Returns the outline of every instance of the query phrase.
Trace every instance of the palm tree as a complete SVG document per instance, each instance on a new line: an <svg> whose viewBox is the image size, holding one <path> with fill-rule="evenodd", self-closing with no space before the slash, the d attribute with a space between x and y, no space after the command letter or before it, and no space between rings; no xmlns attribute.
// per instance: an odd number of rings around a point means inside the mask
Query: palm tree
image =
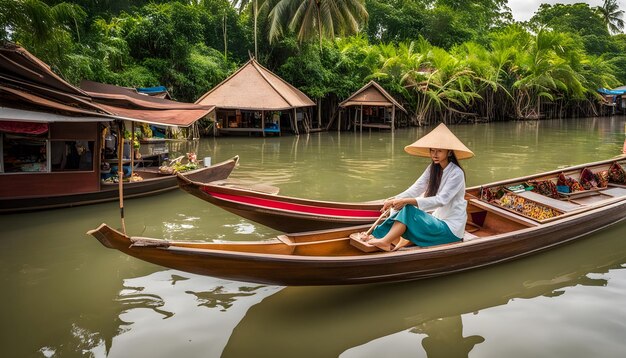
<svg viewBox="0 0 626 358"><path fill-rule="evenodd" d="M60 64L64 60L64 56L75 43L73 36L80 42L79 30L87 15L80 5L63 2L50 6L40 0L25 0L13 2L10 6L2 5L0 9L10 11L2 16L8 21L4 23L5 29L9 28L11 32L8 37L12 41L19 43L32 53L48 63Z"/></svg>
<svg viewBox="0 0 626 358"><path fill-rule="evenodd" d="M279 0L270 13L270 29L269 36L270 42L278 38L283 32L285 27L297 34L297 38L301 42L317 37L321 47L323 38L333 39L340 34L353 34L358 32L360 24L369 17L363 0Z"/></svg>
<svg viewBox="0 0 626 358"><path fill-rule="evenodd" d="M624 14L624 11L620 10L616 0L605 0L602 6L596 8L600 13L609 31L614 34L619 32L624 29L624 21L622 18Z"/></svg>
<svg viewBox="0 0 626 358"><path fill-rule="evenodd" d="M515 91L516 111L519 118L541 117L541 100L546 99L550 101L559 100L558 101L581 100L585 98L585 89L582 83L584 79L571 65L577 61L572 52L574 40L571 36L565 33L557 33L540 29L535 36L532 43L527 52L518 58L520 70L519 74L520 78L512 85Z"/></svg>
<svg viewBox="0 0 626 358"><path fill-rule="evenodd" d="M232 5L236 7L239 5L238 8L240 13L244 8L250 4L252 5L252 9L254 24L254 51L255 57L258 61L258 56L257 33L258 29L257 22L260 11L262 9L268 5L268 0L232 0Z"/></svg>
<svg viewBox="0 0 626 358"><path fill-rule="evenodd" d="M20 3L16 6L15 20L25 35L26 34L36 42L43 42L50 41L54 36L56 30L68 31L70 27L74 27L78 40L80 41L79 27L78 24L86 19L87 15L83 9L79 5L63 2L50 6L44 2L39 0L27 0Z"/></svg>

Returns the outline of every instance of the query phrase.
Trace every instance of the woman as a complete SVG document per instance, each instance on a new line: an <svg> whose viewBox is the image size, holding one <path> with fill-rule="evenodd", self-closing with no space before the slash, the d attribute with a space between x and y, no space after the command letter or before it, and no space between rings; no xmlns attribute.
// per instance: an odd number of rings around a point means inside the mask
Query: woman
<svg viewBox="0 0 626 358"><path fill-rule="evenodd" d="M395 197L385 200L382 211L392 209L393 214L372 232L373 237L367 242L385 251L390 251L411 242L422 247L449 243L462 240L467 219L465 193L465 174L457 160L469 158L474 155L443 123L431 132L405 148L406 152L413 155L431 158L432 162L416 182L406 190ZM391 245L399 241L395 247Z"/></svg>

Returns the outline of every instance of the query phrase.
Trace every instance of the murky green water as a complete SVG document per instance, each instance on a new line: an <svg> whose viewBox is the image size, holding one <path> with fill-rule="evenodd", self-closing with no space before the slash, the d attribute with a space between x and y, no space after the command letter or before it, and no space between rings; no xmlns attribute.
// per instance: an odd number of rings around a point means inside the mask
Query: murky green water
<svg viewBox="0 0 626 358"><path fill-rule="evenodd" d="M276 287L221 280L157 267L105 248L84 233L102 222L119 225L118 203L0 217L0 357L427 357L623 357L626 350L626 226L621 224L555 250L515 262L438 279L391 284L332 287ZM232 177L277 185L284 195L333 200L354 201L371 200L393 195L411 184L429 161L406 155L402 149L430 129L414 128L391 133L321 133L297 137L204 139L197 148L199 158L211 156L214 163L240 154L241 164ZM625 117L576 120L482 124L452 127L453 131L476 153L476 158L463 162L469 186L610 157L622 151ZM250 240L273 236L278 232L238 218L179 190L158 196L125 201L127 230L134 235L168 238Z"/></svg>

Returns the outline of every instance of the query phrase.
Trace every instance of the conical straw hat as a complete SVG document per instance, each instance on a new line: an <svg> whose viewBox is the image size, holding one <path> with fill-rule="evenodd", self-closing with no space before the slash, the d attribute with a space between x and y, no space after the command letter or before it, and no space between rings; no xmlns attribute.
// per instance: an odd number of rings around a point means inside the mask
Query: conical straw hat
<svg viewBox="0 0 626 358"><path fill-rule="evenodd" d="M430 148L453 150L457 159L467 159L473 157L474 153L463 144L448 128L445 124L442 123L433 130L412 144L408 145L404 148L407 153L418 156L426 157L430 158Z"/></svg>

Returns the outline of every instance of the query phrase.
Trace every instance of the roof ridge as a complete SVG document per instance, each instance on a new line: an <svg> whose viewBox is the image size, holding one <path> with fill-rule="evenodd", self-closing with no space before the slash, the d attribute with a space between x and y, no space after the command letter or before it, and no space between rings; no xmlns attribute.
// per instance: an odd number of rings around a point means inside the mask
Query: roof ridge
<svg viewBox="0 0 626 358"><path fill-rule="evenodd" d="M287 103L291 106L294 106L293 105L276 87L265 75L258 67L260 67L270 72L272 72L265 68L261 65L253 58L251 60L254 67L262 77L274 90L280 97L284 99L286 103Z"/></svg>

